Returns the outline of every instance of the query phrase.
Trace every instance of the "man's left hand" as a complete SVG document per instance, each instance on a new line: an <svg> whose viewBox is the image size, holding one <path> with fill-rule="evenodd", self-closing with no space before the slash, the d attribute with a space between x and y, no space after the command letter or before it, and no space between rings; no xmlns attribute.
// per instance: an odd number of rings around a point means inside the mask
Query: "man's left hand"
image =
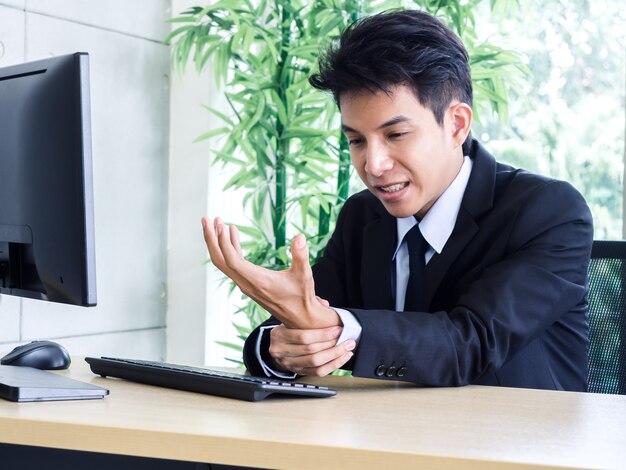
<svg viewBox="0 0 626 470"><path fill-rule="evenodd" d="M247 295L264 308L287 327L301 329L322 328L341 325L341 321L336 312L319 301L315 295L313 278L308 256L308 250L304 235L300 234L292 241L292 267L282 271L274 271L254 265L245 259L240 246L238 230L233 226L228 227L217 217L214 222L205 217L202 221L204 236L213 264L236 283L243 293Z"/></svg>

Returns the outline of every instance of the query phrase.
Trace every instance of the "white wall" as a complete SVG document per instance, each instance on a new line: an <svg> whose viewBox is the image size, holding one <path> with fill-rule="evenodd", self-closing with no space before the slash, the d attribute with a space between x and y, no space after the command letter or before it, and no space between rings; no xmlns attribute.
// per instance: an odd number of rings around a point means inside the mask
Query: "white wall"
<svg viewBox="0 0 626 470"><path fill-rule="evenodd" d="M212 72L210 67L201 73L197 73L193 64L187 66L183 74L172 72L171 101L169 188L168 259L167 359L172 362L217 365L233 365L223 358L237 355L217 345L216 341L234 341L236 334L231 324L234 307L227 296L227 284L221 283L222 276L214 267L206 263L208 256L202 235L200 220L203 215L222 216L225 220L240 222L242 217L241 196L221 190L231 175L216 166L211 166L210 145L218 145L215 141L192 143L198 136L210 129L221 125L202 106L216 107L228 113L224 97L211 80ZM191 0L172 0L172 15L177 16L190 6L204 3Z"/></svg>
<svg viewBox="0 0 626 470"><path fill-rule="evenodd" d="M64 344L73 355L111 355L159 359L165 357L167 192L169 105L169 50L162 43L170 28L165 21L170 15L170 0L80 0L0 0L0 67L7 65L78 51L89 51L91 67L91 91L98 307L81 308L0 295L0 351L8 350L16 344L35 339L52 339Z"/></svg>

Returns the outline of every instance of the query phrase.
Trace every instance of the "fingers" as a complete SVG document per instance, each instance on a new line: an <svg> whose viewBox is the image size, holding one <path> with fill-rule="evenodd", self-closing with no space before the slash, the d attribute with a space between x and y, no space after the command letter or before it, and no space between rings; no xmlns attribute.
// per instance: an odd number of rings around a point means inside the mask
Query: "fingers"
<svg viewBox="0 0 626 470"><path fill-rule="evenodd" d="M356 343L351 339L339 344L335 343L342 331L342 327L334 327L311 330L297 330L286 328L283 324L272 330L270 334L270 346L269 351L274 361L281 369L295 372L301 375L309 375L324 376L344 365L352 356Z"/></svg>
<svg viewBox="0 0 626 470"><path fill-rule="evenodd" d="M303 345L289 345L286 347L270 347L270 355L277 360L285 360L293 365L297 364L291 359L298 357L310 356L310 355L322 352L332 348L338 343L334 340ZM299 364L304 364L300 362Z"/></svg>
<svg viewBox="0 0 626 470"><path fill-rule="evenodd" d="M232 227L226 226L220 218L215 218L215 227L218 237L217 235L218 244L227 266L236 270L237 263L243 259L240 252L238 252L236 247L239 246L238 237L238 233L231 235L232 231L237 230ZM236 239L236 245L233 244L233 239Z"/></svg>
<svg viewBox="0 0 626 470"><path fill-rule="evenodd" d="M243 253L240 244L240 239L239 232L236 226L232 225L230 228L230 240L233 246L237 252L241 257L243 257Z"/></svg>
<svg viewBox="0 0 626 470"><path fill-rule="evenodd" d="M348 351L339 357L319 367L305 368L301 369L298 373L300 375L315 376L320 377L324 377L345 365L353 356L354 352Z"/></svg>
<svg viewBox="0 0 626 470"><path fill-rule="evenodd" d="M291 268L283 271L274 271L254 264L246 260L242 253L238 230L233 226L227 227L219 217L212 222L209 218L203 218L204 235L211 259L214 265L227 276L234 281L241 291L260 305L286 325L291 327L310 328L340 325L340 320L336 313L315 299L314 283L308 257L308 250L304 236L299 234L292 244L294 262Z"/></svg>
<svg viewBox="0 0 626 470"><path fill-rule="evenodd" d="M317 353L306 356L302 356L294 358L290 358L282 361L283 366L300 375L312 375L320 377L326 376L335 370L341 367L353 357L353 351L356 343L352 340L348 340L333 347Z"/></svg>
<svg viewBox="0 0 626 470"><path fill-rule="evenodd" d="M204 237L209 251L209 254L214 265L224 273L236 282L240 281L238 274L246 266L245 260L241 249L238 230L233 226L226 226L220 218L216 218L213 222L209 217L204 217L202 221Z"/></svg>
<svg viewBox="0 0 626 470"><path fill-rule="evenodd" d="M275 361L281 363L285 360L288 364L295 365L291 358L296 358L313 354L330 349L335 346L342 331L342 327L333 327L317 329L303 330L292 329L281 325L272 329L270 333L270 340L269 353Z"/></svg>
<svg viewBox="0 0 626 470"><path fill-rule="evenodd" d="M283 343L293 345L302 345L325 342L334 341L336 342L342 332L343 328L339 326L335 326L315 329L296 329L288 328L282 325L272 329L270 337L272 341L278 343Z"/></svg>
<svg viewBox="0 0 626 470"><path fill-rule="evenodd" d="M309 254L308 247L305 236L302 234L298 234L293 240L291 245L292 257L292 269L303 272L307 272L311 270L309 262Z"/></svg>
<svg viewBox="0 0 626 470"><path fill-rule="evenodd" d="M204 239L208 249L210 257L214 265L216 265L221 271L225 263L219 247L218 238L216 231L215 223L209 217L203 217L202 222Z"/></svg>
<svg viewBox="0 0 626 470"><path fill-rule="evenodd" d="M233 225L227 227L219 217L213 221L207 217L203 217L202 222L204 238L208 248L211 259L214 265L223 272L232 278L234 273L238 273L241 269L249 269L246 263L242 263L245 259L241 248L239 230ZM296 269L299 272L304 273L306 278L312 278L308 255L308 249L305 236L300 234L292 241L292 269Z"/></svg>
<svg viewBox="0 0 626 470"><path fill-rule="evenodd" d="M305 236L299 233L294 239L291 246L292 250L292 265L289 271L296 276L306 295L303 299L306 311L313 311L320 303L315 301L315 289L312 271L309 260L309 251ZM322 322L313 324L317 327L330 324Z"/></svg>

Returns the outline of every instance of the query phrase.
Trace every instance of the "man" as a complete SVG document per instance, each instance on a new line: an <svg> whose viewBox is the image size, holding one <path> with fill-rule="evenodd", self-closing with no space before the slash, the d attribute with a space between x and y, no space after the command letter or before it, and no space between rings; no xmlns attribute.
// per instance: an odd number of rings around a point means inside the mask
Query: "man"
<svg viewBox="0 0 626 470"><path fill-rule="evenodd" d="M281 273L254 266L242 257L237 230L203 218L205 237L213 263L236 282L243 291L274 315L250 335L244 347L244 361L253 374L289 378L297 375L325 375L340 367L352 370L355 376L408 381L429 386L457 386L469 383L581 391L586 389L588 332L586 290L586 278L592 240L592 220L587 206L580 194L568 184L500 164L470 135L472 91L467 52L459 39L438 20L422 12L402 11L373 16L350 27L342 36L340 44L320 60L320 73L311 77L312 86L332 92L341 111L343 130L349 141L352 163L368 189L347 200L323 257L311 270L304 236L298 235L292 245L293 265Z"/></svg>

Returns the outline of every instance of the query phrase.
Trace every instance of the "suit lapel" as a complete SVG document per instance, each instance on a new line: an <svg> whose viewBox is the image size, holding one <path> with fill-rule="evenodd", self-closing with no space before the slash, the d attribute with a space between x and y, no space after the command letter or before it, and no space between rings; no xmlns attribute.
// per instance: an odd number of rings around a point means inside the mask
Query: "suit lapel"
<svg viewBox="0 0 626 470"><path fill-rule="evenodd" d="M366 226L364 230L361 277L361 285L364 307L368 309L394 309L391 282L392 257L395 249L397 233L396 220L381 207L379 212L380 217Z"/></svg>
<svg viewBox="0 0 626 470"><path fill-rule="evenodd" d="M440 254L435 253L426 266L425 273L426 278L425 297L425 305L430 305L433 297L443 278L454 262L474 236L480 230L474 219L464 211L460 211L453 231L444 248Z"/></svg>
<svg viewBox="0 0 626 470"><path fill-rule="evenodd" d="M480 229L477 218L492 207L495 188L496 164L495 159L474 139L470 154L473 159L473 167L463 198L455 226L451 235L440 254L435 254L426 266L426 285L425 294L426 305L429 305L443 278L457 258Z"/></svg>

